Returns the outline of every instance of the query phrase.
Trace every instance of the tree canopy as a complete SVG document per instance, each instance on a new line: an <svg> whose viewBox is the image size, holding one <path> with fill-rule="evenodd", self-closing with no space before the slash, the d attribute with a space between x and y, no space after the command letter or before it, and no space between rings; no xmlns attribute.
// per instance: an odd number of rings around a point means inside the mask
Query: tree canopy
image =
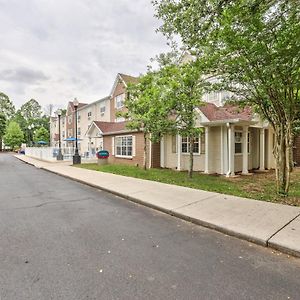
<svg viewBox="0 0 300 300"><path fill-rule="evenodd" d="M10 146L13 151L17 146L20 146L23 141L24 135L18 123L12 121L8 124L4 137L4 143L9 146Z"/></svg>
<svg viewBox="0 0 300 300"><path fill-rule="evenodd" d="M1 92L0 93L0 113L4 114L5 118L8 120L12 118L15 112L15 108L13 104L9 98L8 96Z"/></svg>
<svg viewBox="0 0 300 300"><path fill-rule="evenodd" d="M300 7L298 1L278 0L271 1L267 0L258 1L248 0L225 1L219 0L162 0L153 2L156 9L156 14L163 22L160 30L168 37L179 36L187 49L206 63L207 73L216 75L219 79L220 85L215 88L233 91L238 100L248 104L273 126L276 138L274 152L276 163L278 190L283 193L287 193L289 186L289 174L291 170L291 157L294 127L300 110L299 98L300 82Z"/></svg>
<svg viewBox="0 0 300 300"><path fill-rule="evenodd" d="M40 127L40 128L36 130L33 138L34 142L36 142L36 143L40 141L43 141L48 143L49 142L49 138L50 138L49 132L46 128L42 127Z"/></svg>

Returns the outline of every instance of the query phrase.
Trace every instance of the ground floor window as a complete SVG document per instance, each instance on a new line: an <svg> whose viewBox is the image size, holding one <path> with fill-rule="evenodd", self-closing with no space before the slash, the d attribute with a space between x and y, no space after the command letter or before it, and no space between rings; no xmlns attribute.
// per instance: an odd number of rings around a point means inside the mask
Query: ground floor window
<svg viewBox="0 0 300 300"><path fill-rule="evenodd" d="M181 146L182 153L189 153L190 151L190 139L187 137L182 137L182 142ZM194 137L193 153L197 154L201 153L198 151L200 150L199 143L199 137L196 137L195 139Z"/></svg>
<svg viewBox="0 0 300 300"><path fill-rule="evenodd" d="M116 155L119 156L131 157L132 155L133 136L120 136L115 138L116 148Z"/></svg>
<svg viewBox="0 0 300 300"><path fill-rule="evenodd" d="M236 131L235 134L235 154L239 154L242 153L242 132Z"/></svg>

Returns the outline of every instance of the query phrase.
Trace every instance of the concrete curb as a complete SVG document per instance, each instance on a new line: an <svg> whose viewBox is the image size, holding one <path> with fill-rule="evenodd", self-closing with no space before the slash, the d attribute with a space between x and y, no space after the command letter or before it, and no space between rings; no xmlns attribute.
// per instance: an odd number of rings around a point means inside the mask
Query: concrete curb
<svg viewBox="0 0 300 300"><path fill-rule="evenodd" d="M33 163L23 160L19 157L15 156L16 158L25 163L41 169L54 174L80 183L115 195L130 201L150 208L167 214L180 219L202 226L234 237L254 243L258 245L274 249L279 251L296 257L300 257L300 251L295 250L278 244L270 241L271 237L265 240L234 231L215 224L191 217L173 210L167 209L163 207L149 203L135 197L117 192L111 189L90 183L86 181L69 176L46 168L42 166L37 166Z"/></svg>

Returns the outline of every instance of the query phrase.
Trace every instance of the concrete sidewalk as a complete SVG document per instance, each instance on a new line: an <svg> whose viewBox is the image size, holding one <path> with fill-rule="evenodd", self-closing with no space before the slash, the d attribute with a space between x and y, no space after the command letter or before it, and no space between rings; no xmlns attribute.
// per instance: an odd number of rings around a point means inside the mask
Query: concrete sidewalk
<svg viewBox="0 0 300 300"><path fill-rule="evenodd" d="M72 167L66 163L52 163L44 162L21 155L14 155L19 159L34 166L118 195L130 200L204 226L266 246L300 257L300 207L295 207L248 199L172 185L111 174L95 171Z"/></svg>

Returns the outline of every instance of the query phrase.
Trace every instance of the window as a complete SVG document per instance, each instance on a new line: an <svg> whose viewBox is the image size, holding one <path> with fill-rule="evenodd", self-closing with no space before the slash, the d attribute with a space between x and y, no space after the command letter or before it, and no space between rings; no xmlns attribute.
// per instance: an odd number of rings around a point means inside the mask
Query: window
<svg viewBox="0 0 300 300"><path fill-rule="evenodd" d="M190 142L188 137L182 137L182 144L181 144L182 146L181 151L182 149L182 153L189 153L190 149L189 146L190 146L189 144ZM194 139L193 152L194 153L198 154L200 153L199 150L199 137L197 137Z"/></svg>
<svg viewBox="0 0 300 300"><path fill-rule="evenodd" d="M68 124L71 124L72 122L72 115L69 115L68 118Z"/></svg>
<svg viewBox="0 0 300 300"><path fill-rule="evenodd" d="M77 117L77 122L80 123L80 122L81 117L79 113Z"/></svg>
<svg viewBox="0 0 300 300"><path fill-rule="evenodd" d="M70 129L68 131L68 137L72 137L73 131L74 130Z"/></svg>
<svg viewBox="0 0 300 300"><path fill-rule="evenodd" d="M242 134L243 136L242 132L236 131L235 132L235 154L239 154L242 153Z"/></svg>
<svg viewBox="0 0 300 300"><path fill-rule="evenodd" d="M65 131L62 131L62 138L65 138Z"/></svg>
<svg viewBox="0 0 300 300"><path fill-rule="evenodd" d="M205 133L203 133L205 132L201 133L200 138L200 152L201 154L205 154Z"/></svg>
<svg viewBox="0 0 300 300"><path fill-rule="evenodd" d="M81 131L80 127L78 127L77 134L80 135L81 135Z"/></svg>
<svg viewBox="0 0 300 300"><path fill-rule="evenodd" d="M116 156L120 156L131 157L132 155L133 141L133 137L131 136L120 136L122 137L117 137L115 138L116 148Z"/></svg>
<svg viewBox="0 0 300 300"><path fill-rule="evenodd" d="M88 112L87 116L88 114L88 120L90 120L92 115L92 112Z"/></svg>
<svg viewBox="0 0 300 300"><path fill-rule="evenodd" d="M103 106L101 107L100 108L100 115L103 116L104 116L106 108L107 107Z"/></svg>
<svg viewBox="0 0 300 300"><path fill-rule="evenodd" d="M247 144L247 149L249 155L250 152L250 141L251 139L250 132L248 132L248 136L247 139L248 137Z"/></svg>
<svg viewBox="0 0 300 300"><path fill-rule="evenodd" d="M125 118L123 117L117 117L115 120L115 122L124 122L125 120Z"/></svg>
<svg viewBox="0 0 300 300"><path fill-rule="evenodd" d="M119 109L123 107L124 106L125 94L122 94L115 97L115 108Z"/></svg>

